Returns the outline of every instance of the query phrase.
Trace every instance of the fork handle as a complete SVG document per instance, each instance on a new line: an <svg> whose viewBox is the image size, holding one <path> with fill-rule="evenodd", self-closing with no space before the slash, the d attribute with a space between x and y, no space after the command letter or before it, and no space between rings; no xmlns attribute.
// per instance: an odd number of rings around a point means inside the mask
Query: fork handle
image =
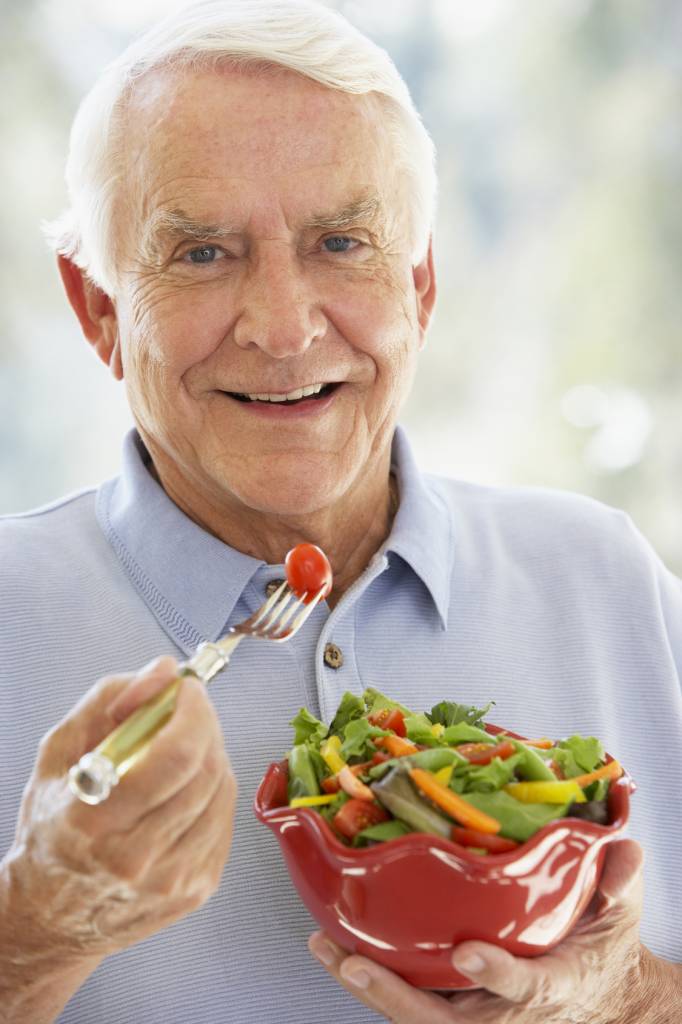
<svg viewBox="0 0 682 1024"><path fill-rule="evenodd" d="M106 800L112 789L134 764L144 756L154 736L170 718L174 710L177 693L183 679L189 676L197 678L206 685L228 663L231 654L242 637L234 635L216 644L207 643L200 645L195 655L187 662L180 664L177 677L159 693L141 705L106 737L97 747L83 755L69 770L68 781L71 791L83 802L94 805Z"/></svg>

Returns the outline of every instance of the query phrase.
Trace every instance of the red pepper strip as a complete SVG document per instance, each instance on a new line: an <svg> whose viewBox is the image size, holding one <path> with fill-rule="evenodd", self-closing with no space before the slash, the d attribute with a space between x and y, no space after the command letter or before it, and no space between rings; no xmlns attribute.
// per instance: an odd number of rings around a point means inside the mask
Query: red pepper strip
<svg viewBox="0 0 682 1024"><path fill-rule="evenodd" d="M492 853L503 853L516 849L520 844L514 840L478 831L473 829L454 826L451 831L451 836L454 842L466 847L474 847L486 849Z"/></svg>
<svg viewBox="0 0 682 1024"><path fill-rule="evenodd" d="M496 745L474 743L461 745L456 748L457 752L465 757L470 763L478 765L485 765L490 763L496 757L506 759L515 753L515 748L510 741L505 741Z"/></svg>

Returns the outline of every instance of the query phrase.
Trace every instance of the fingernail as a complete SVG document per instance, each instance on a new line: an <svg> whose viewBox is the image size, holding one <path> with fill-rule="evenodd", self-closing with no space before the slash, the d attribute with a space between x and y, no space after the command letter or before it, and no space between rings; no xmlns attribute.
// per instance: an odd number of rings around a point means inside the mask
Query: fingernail
<svg viewBox="0 0 682 1024"><path fill-rule="evenodd" d="M315 955L321 962L327 966L331 966L335 959L335 952L327 942L323 941L318 941L314 946L313 951Z"/></svg>
<svg viewBox="0 0 682 1024"><path fill-rule="evenodd" d="M344 979L356 987L362 989L368 989L371 980L368 974L362 970L357 970L355 971L342 972Z"/></svg>
<svg viewBox="0 0 682 1024"><path fill-rule="evenodd" d="M467 974L471 973L475 974L485 969L486 965L486 961L478 954L474 953L469 953L454 957L453 961L456 968Z"/></svg>

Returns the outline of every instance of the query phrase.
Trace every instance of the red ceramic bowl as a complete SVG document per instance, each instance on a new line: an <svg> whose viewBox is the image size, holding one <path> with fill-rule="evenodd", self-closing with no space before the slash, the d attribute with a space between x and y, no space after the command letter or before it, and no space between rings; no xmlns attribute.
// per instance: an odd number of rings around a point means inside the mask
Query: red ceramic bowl
<svg viewBox="0 0 682 1024"><path fill-rule="evenodd" d="M629 814L629 797L635 786L627 774L611 784L608 798L610 825L604 826L574 818L562 818L548 824L512 853L480 856L437 836L414 833L371 847L355 849L342 845L321 815L309 808L290 809L287 805L287 761L271 764L258 789L254 804L255 814L278 836L291 878L303 902L322 928L343 948L366 956L389 968L417 987L436 989L469 988L474 984L455 970L450 959L453 947L464 940L475 939L495 943L515 955L532 956L544 953L562 940L579 918L595 892L602 869L607 844L623 833ZM490 724L487 731L496 734L503 730Z"/></svg>

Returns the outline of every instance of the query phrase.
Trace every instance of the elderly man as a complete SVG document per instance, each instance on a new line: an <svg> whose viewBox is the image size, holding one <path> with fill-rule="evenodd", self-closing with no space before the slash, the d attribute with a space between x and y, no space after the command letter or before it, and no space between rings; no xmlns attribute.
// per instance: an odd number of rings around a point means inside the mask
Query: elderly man
<svg viewBox="0 0 682 1024"><path fill-rule="evenodd" d="M671 1022L681 1019L682 891L678 872L681 795L674 759L681 746L682 589L623 515L584 498L536 490L497 490L421 476L396 421L415 372L434 304L434 272L429 237L434 189L431 144L388 57L336 15L306 0L269 3L213 0L172 16L131 47L97 82L74 125L68 175L72 208L58 230L59 266L68 297L88 341L126 389L137 429L126 440L120 477L30 514L7 518L0 530L3 569L0 853L0 1017L11 1024L123 1022L222 1024L394 1020L406 1024ZM522 731L598 734L638 779L631 835L646 841L648 871L641 939L642 848L632 839L613 844L595 903L574 932L550 954L529 961L474 941L452 951L455 962L479 987L449 996L416 990L390 972L315 935L306 947L312 924L288 881L275 841L253 818L250 804L261 772L291 743L288 722L302 703L328 719L342 692L371 682L418 709L446 697L474 703L496 698L498 720ZM285 551L305 538L329 553L336 589L285 647L244 644L209 696L197 682L184 681L172 716L147 755L99 807L82 805L68 790L65 771L145 698L168 683L180 658L253 612L281 571Z"/></svg>

